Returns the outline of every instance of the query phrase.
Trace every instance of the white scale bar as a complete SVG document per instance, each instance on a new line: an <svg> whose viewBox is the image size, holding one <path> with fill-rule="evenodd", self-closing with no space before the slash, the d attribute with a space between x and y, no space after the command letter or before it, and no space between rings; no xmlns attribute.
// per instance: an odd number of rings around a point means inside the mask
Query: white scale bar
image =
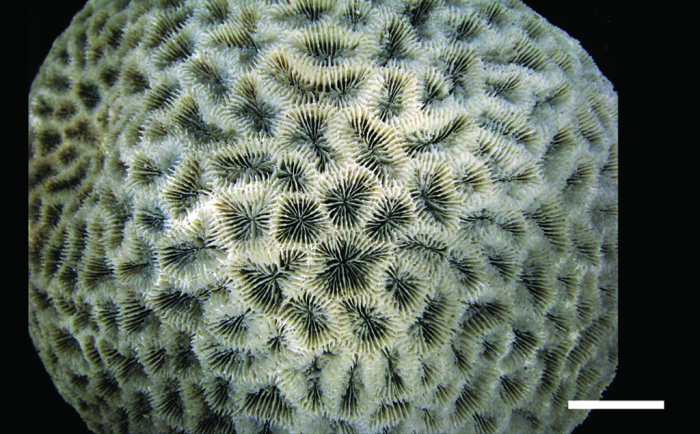
<svg viewBox="0 0 700 434"><path fill-rule="evenodd" d="M664 401L599 401L593 400L589 401L583 400L572 400L568 402L568 408L571 410L605 409L664 409Z"/></svg>

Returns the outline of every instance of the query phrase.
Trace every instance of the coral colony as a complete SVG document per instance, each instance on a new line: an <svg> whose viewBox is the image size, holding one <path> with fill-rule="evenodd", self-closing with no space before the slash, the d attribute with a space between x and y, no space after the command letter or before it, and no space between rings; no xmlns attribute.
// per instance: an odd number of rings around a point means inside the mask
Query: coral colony
<svg viewBox="0 0 700 434"><path fill-rule="evenodd" d="M55 43L34 82L29 98L29 303L29 333L59 392L97 433L570 433L588 413L566 410L569 399L597 399L613 379L617 363L617 94L578 43L517 0L258 1L212 0L90 1Z"/></svg>

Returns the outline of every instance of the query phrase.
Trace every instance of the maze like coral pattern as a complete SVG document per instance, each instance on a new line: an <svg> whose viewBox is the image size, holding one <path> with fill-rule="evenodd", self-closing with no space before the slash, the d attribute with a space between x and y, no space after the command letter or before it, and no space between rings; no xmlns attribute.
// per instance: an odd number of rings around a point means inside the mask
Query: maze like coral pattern
<svg viewBox="0 0 700 434"><path fill-rule="evenodd" d="M467 0L103 1L90 1L56 42L35 81L29 99L29 329L37 350L60 392L96 433L479 433L569 433L587 414L565 410L568 399L596 399L612 380L617 363L617 95L579 44L518 1Z"/></svg>

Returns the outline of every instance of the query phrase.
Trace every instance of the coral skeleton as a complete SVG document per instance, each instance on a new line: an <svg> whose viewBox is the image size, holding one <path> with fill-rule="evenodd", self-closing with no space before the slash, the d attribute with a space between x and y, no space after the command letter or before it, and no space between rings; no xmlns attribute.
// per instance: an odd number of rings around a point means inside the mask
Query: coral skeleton
<svg viewBox="0 0 700 434"><path fill-rule="evenodd" d="M566 410L569 399L596 400L612 381L617 367L617 202L618 168L617 93L579 43L517 0L90 0L55 42L29 92L28 153L29 334L57 389L95 433L172 433L205 434L262 433L570 433L588 414Z"/></svg>

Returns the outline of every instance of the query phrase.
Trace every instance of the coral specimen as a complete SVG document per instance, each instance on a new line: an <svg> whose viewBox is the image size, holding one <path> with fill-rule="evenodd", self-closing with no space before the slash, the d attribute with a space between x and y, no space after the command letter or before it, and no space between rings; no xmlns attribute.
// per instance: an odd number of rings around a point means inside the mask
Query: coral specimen
<svg viewBox="0 0 700 434"><path fill-rule="evenodd" d="M100 433L405 432L570 433L587 414L565 410L568 399L597 399L613 378L617 362L617 94L577 42L516 0L291 0L287 1L189 0L91 0L56 41L29 94L29 332L62 397L75 407L93 431Z"/></svg>

